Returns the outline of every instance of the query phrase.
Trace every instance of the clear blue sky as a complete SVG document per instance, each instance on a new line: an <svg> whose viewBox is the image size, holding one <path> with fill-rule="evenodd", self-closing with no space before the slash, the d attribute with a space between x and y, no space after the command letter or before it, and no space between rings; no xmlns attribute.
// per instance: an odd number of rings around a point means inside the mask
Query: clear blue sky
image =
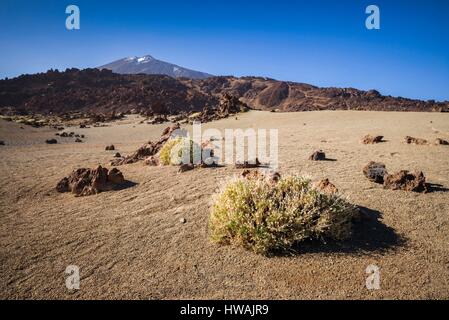
<svg viewBox="0 0 449 320"><path fill-rule="evenodd" d="M363 89L376 88L384 94L425 99L449 100L449 1L378 0L366 1L359 0L309 1L280 0L168 1L98 1L90 0L48 1L0 0L0 78L44 71L50 68L64 69L68 67L95 67L123 57L150 54L157 58L190 68L218 75L258 75L325 86L352 87ZM77 4L81 11L81 31L67 31L65 27L65 7L70 4ZM365 8L370 4L377 4L381 11L381 30L371 32L365 28Z"/></svg>

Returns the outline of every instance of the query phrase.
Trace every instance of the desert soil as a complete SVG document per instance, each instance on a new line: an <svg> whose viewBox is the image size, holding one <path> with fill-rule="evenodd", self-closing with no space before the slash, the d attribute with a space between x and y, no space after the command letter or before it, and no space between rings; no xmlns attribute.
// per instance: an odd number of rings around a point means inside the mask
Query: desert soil
<svg viewBox="0 0 449 320"><path fill-rule="evenodd" d="M279 171L283 174L306 174L314 180L328 177L351 202L367 208L368 218L354 226L354 237L341 244L308 243L298 247L297 255L264 257L243 249L213 244L208 240L207 227L212 195L222 182L242 172L230 166L214 169L197 169L178 175L176 167L148 167L141 162L120 167L129 183L127 188L78 199L71 194L59 194L53 189L60 179L78 167L94 167L99 164L107 166L115 153L129 154L145 142L158 139L166 125L140 124L138 117L130 117L106 127L67 130L86 135L85 143L74 143L74 139L55 137L55 131L48 129L36 129L9 122L0 121L0 140L5 140L6 146L0 146L2 181L0 189L0 298L7 299L250 299L449 299L449 191L449 147L406 145L402 141L406 135L433 140L438 137L449 139L449 114L330 111L295 113L253 112L204 125L203 128L273 128L279 130ZM430 183L441 185L435 192L424 194L387 190L367 180L362 173L363 166L371 160L384 162L391 173L401 169L422 170ZM65 285L67 265L79 265L81 275L80 290L70 292ZM380 268L380 290L368 290L365 285L367 267L373 264ZM375 145L362 145L359 140L366 134L384 134L386 142ZM312 152L322 148L333 161L314 162L306 160ZM46 145L45 140L53 137L61 142L56 145ZM105 151L105 146L112 143L118 151Z"/></svg>

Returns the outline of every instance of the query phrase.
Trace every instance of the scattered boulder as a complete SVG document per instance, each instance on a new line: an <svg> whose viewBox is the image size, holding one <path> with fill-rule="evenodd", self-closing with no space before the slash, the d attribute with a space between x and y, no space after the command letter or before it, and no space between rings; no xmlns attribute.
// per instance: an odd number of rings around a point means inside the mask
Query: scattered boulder
<svg viewBox="0 0 449 320"><path fill-rule="evenodd" d="M5 142L4 141L0 141L0 145L4 146L5 144Z"/></svg>
<svg viewBox="0 0 449 320"><path fill-rule="evenodd" d="M242 172L241 176L246 179L250 180L257 179L264 179L270 183L275 184L280 180L281 176L278 172L272 171L268 171L264 172L257 170L250 170L246 169Z"/></svg>
<svg viewBox="0 0 449 320"><path fill-rule="evenodd" d="M74 141L77 143L81 143L84 142L80 139L78 138Z"/></svg>
<svg viewBox="0 0 449 320"><path fill-rule="evenodd" d="M158 115L156 116L147 123L149 124L161 124L169 121L166 115Z"/></svg>
<svg viewBox="0 0 449 320"><path fill-rule="evenodd" d="M421 171L413 173L403 170L394 174L390 174L385 176L384 181L384 189L400 190L418 192L427 192L428 188L426 183L426 179L424 175Z"/></svg>
<svg viewBox="0 0 449 320"><path fill-rule="evenodd" d="M383 141L383 136L375 136L367 135L362 138L362 143L365 144L375 144L379 143Z"/></svg>
<svg viewBox="0 0 449 320"><path fill-rule="evenodd" d="M226 118L234 114L246 112L250 109L248 105L241 101L239 98L228 93L224 93L220 98L218 105L213 107L208 106L204 107L203 112L198 112L191 114L188 118L193 121L193 120L197 120L203 123L221 119Z"/></svg>
<svg viewBox="0 0 449 320"><path fill-rule="evenodd" d="M114 156L116 158L121 158L121 154L117 152Z"/></svg>
<svg viewBox="0 0 449 320"><path fill-rule="evenodd" d="M103 191L113 190L117 185L121 184L125 181L123 175L119 170L115 168L109 171L101 166L99 166L95 169L80 168L74 171L67 177L63 178L56 186L56 190L61 193L68 192L75 194L75 196L87 196L97 194Z"/></svg>
<svg viewBox="0 0 449 320"><path fill-rule="evenodd" d="M404 142L408 144L424 145L428 144L428 141L424 139L411 137L410 136L406 136L404 139Z"/></svg>
<svg viewBox="0 0 449 320"><path fill-rule="evenodd" d="M46 142L46 144L57 144L58 143L56 139L47 139Z"/></svg>
<svg viewBox="0 0 449 320"><path fill-rule="evenodd" d="M384 183L384 176L388 174L385 164L371 161L363 168L363 172L364 174L370 181L381 184Z"/></svg>
<svg viewBox="0 0 449 320"><path fill-rule="evenodd" d="M179 167L178 172L179 173L181 173L192 170L196 167L193 164L189 163L187 164L183 164Z"/></svg>
<svg viewBox="0 0 449 320"><path fill-rule="evenodd" d="M115 146L113 145L108 145L110 146L106 146L105 150L108 151L114 151L115 150Z"/></svg>
<svg viewBox="0 0 449 320"><path fill-rule="evenodd" d="M324 152L321 150L317 151L315 151L309 158L309 160L316 161L321 161L326 160L326 156Z"/></svg>
<svg viewBox="0 0 449 320"><path fill-rule="evenodd" d="M142 146L136 151L132 154L122 159L116 159L110 164L116 166L127 164L129 164L144 160L151 156L155 156L159 152L163 146L170 138L172 133L176 130L180 128L179 124L175 124L165 129L159 141L153 143L151 141L146 144Z"/></svg>
<svg viewBox="0 0 449 320"><path fill-rule="evenodd" d="M315 188L325 193L331 194L336 193L338 193L338 190L336 186L329 181L330 180L326 178L321 180L317 183L315 184Z"/></svg>
<svg viewBox="0 0 449 320"><path fill-rule="evenodd" d="M256 161L245 161L242 163L236 163L235 166L236 169L243 169L252 168L256 168L261 166L261 164L258 159L257 157L255 160Z"/></svg>
<svg viewBox="0 0 449 320"><path fill-rule="evenodd" d="M449 142L446 140L439 138L437 138L434 143L436 144L434 145L449 145Z"/></svg>
<svg viewBox="0 0 449 320"><path fill-rule="evenodd" d="M153 166L158 166L159 164L159 158L155 156L150 156L144 160L144 162L146 165Z"/></svg>
<svg viewBox="0 0 449 320"><path fill-rule="evenodd" d="M114 184L123 184L125 181L123 174L116 168L114 168L110 170L108 174L108 181Z"/></svg>

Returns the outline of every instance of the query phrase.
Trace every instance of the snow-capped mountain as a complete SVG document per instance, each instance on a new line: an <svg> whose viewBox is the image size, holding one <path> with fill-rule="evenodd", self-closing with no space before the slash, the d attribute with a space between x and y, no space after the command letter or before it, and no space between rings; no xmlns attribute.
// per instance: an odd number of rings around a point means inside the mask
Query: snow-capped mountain
<svg viewBox="0 0 449 320"><path fill-rule="evenodd" d="M136 56L121 59L99 67L99 69L107 69L111 70L115 73L124 74L161 74L170 76L175 78L182 77L194 79L204 79L212 76L212 75L205 73L188 69L166 62L156 59L150 55L146 55L142 57L134 57Z"/></svg>

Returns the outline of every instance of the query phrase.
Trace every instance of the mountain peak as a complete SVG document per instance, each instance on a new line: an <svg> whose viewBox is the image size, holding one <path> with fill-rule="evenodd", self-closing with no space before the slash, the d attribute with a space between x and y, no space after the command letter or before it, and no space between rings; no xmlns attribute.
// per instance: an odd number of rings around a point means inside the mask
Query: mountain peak
<svg viewBox="0 0 449 320"><path fill-rule="evenodd" d="M180 66L156 59L150 55L145 55L141 57L132 56L118 60L102 66L98 69L109 69L116 73L123 74L158 74L167 75L175 78L182 77L194 79L204 79L213 75L185 68Z"/></svg>

